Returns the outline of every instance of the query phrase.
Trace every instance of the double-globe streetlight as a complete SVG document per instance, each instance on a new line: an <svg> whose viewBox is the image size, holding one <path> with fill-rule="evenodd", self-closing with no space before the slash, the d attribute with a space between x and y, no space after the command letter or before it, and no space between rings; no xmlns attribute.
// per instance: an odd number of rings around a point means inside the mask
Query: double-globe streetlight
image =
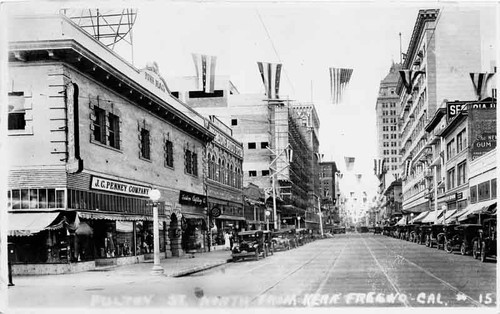
<svg viewBox="0 0 500 314"><path fill-rule="evenodd" d="M149 191L149 197L152 203L153 211L153 229L154 251L154 264L151 271L151 274L156 275L161 275L164 273L164 269L160 264L160 256L159 233L159 227L158 206L158 202L161 196L161 192L157 189L153 189Z"/></svg>
<svg viewBox="0 0 500 314"><path fill-rule="evenodd" d="M288 144L283 150L278 153L267 146L267 149L271 151L276 157L271 162L269 168L272 172L271 173L272 182L273 204L273 216L274 230L278 230L278 224L276 202L276 198L275 181L278 174L282 171L289 167L293 157L293 151L291 146ZM272 166L284 153L286 160L286 165L280 169L274 168Z"/></svg>

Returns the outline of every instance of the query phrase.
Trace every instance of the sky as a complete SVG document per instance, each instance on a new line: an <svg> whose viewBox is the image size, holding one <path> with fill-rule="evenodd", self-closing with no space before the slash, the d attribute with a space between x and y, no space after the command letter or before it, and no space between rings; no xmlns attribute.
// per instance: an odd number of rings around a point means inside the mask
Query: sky
<svg viewBox="0 0 500 314"><path fill-rule="evenodd" d="M196 74L191 52L217 56L216 75L227 75L241 93L265 93L257 65L257 61L281 63L283 67L279 94L281 98L286 98L300 102L313 102L320 118L320 153L324 154L323 161L335 161L339 169L344 172L343 187L346 193L367 191L370 197L375 194L378 181L373 173L373 159L377 157L377 146L375 108L380 81L386 76L392 63L400 60L400 32L402 52L406 52L419 9L444 7L457 4L444 4L431 1L419 2L366 1L362 2L317 1L313 2L295 1L258 2L228 1L223 2L179 1L161 2L149 1L121 2L99 2L99 6L103 12L110 7L134 7L138 9L138 16L132 29L133 47L118 52L140 69L150 62L157 62L162 77L192 76ZM354 69L342 103L334 105L330 103L329 67L342 67ZM354 168L351 172L346 171L344 157L356 157ZM362 174L362 180L359 184L354 176L358 173ZM57 6L72 7L66 3L52 2Z"/></svg>
<svg viewBox="0 0 500 314"><path fill-rule="evenodd" d="M380 82L387 74L393 61L399 62L400 43L399 32L402 33L402 48L406 51L419 7L407 5L379 5L357 2L350 4L334 2L324 3L266 3L257 4L226 3L222 4L178 3L140 7L136 22L133 29L134 51L134 64L139 68L151 61L156 61L163 76L177 76L196 75L191 52L217 56L216 75L227 75L241 93L263 93L264 89L257 66L258 61L270 62L283 64L279 98L287 98L301 102L313 102L320 118L320 151L324 156L323 161L335 161L341 170L345 170L344 157L356 157L356 162L352 172L345 171L343 189L360 193L367 190L373 196L378 182L373 173L373 160L376 156L376 131L375 106ZM354 70L342 103L335 105L330 103L330 88L329 67L346 67ZM361 184L354 177L355 173L363 174Z"/></svg>

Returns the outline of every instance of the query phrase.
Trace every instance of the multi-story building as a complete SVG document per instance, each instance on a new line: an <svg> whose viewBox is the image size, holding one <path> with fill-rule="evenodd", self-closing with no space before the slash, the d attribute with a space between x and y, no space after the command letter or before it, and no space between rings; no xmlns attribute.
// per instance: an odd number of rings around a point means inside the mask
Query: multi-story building
<svg viewBox="0 0 500 314"><path fill-rule="evenodd" d="M238 231L246 227L244 214L242 169L243 163L243 145L232 137L232 129L227 126L214 116L208 116L209 121L208 128L215 136L214 140L207 145L207 174L205 179L208 208L211 217L212 244L217 245L224 245L224 231L228 232L233 230ZM216 215L212 215L215 211Z"/></svg>
<svg viewBox="0 0 500 314"><path fill-rule="evenodd" d="M320 222L318 214L321 204L321 200L320 179L319 174L320 170L319 135L320 122L314 104L310 103L294 103L292 106L292 116L299 127L302 138L304 138L307 144L307 154L309 154L309 165L305 168L310 169L310 171L308 191L309 201L305 218L305 227L314 230L318 231Z"/></svg>
<svg viewBox="0 0 500 314"><path fill-rule="evenodd" d="M430 209L431 203L425 197L429 189L431 180L426 176L427 168L431 163L432 154L431 149L427 144L428 138L425 127L433 116L441 103L446 99L450 100L459 99L465 100L474 99L474 91L469 74L479 72L482 68L484 60L482 51L493 41L484 37L483 16L488 13L483 10L462 8L458 9L448 8L442 11L433 9L419 11L403 65L407 75L405 85L401 78L398 84L397 92L400 96L399 105L401 109L399 117L399 127L401 135L403 206L404 211L417 213Z"/></svg>
<svg viewBox="0 0 500 314"><path fill-rule="evenodd" d="M215 81L215 89L213 94L200 96L200 92L196 91L196 77L172 78L168 79L169 85L181 100L202 114L214 116L232 129L234 138L243 144L244 158L242 171L244 186L252 183L267 191L267 195L272 195L272 179L274 175L277 195L277 217L269 216L272 226L276 218L278 228L283 222L289 225L297 225L298 217L302 218L301 226L304 227L304 220L310 201L310 182L313 171L310 160L314 153L313 149L317 148L317 130L311 135L309 130L319 127L319 121L310 108L307 127L302 126L303 121L287 100L267 100L263 94L240 94L234 85L225 77L216 76ZM289 146L293 149L293 158L290 164L286 161L286 157L282 150ZM268 198L268 206L272 208L272 198ZM318 215L310 215L310 220L317 219ZM274 153L280 155L274 163L271 162L277 157ZM276 175L271 169L279 170Z"/></svg>
<svg viewBox="0 0 500 314"><path fill-rule="evenodd" d="M207 129L207 120L171 96L165 83L154 65L139 71L62 15L47 16L13 17L9 24L9 107L7 144L9 149L8 161L9 239L14 245L13 262L23 263L14 266L14 273L36 272L45 273L90 269L98 265L133 263L152 255L152 209L148 195L152 188L160 189L160 250L163 256L182 255L186 250L203 249L206 245L206 201L204 189L203 158L207 143L213 140L214 134Z"/></svg>
<svg viewBox="0 0 500 314"><path fill-rule="evenodd" d="M400 112L400 106L398 106L399 97L396 90L400 76L399 71L401 68L401 64L393 63L388 74L380 83L379 92L376 105L376 118L378 146L378 159L384 160L385 172L386 174L384 178L384 187L388 186L395 179L394 175L399 173L399 166L401 162L401 158L399 153L400 147L400 142L398 126L398 119Z"/></svg>
<svg viewBox="0 0 500 314"><path fill-rule="evenodd" d="M329 162L320 162L320 169L319 173L321 205L325 227L326 230L331 230L335 224L340 224L340 215L339 208L337 201L336 186L338 186L338 180L336 180L338 172L336 164L333 160Z"/></svg>

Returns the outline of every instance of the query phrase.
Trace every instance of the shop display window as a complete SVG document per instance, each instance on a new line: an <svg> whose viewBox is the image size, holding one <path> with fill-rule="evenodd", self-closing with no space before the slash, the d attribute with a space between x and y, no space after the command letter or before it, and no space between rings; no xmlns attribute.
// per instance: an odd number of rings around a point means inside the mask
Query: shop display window
<svg viewBox="0 0 500 314"><path fill-rule="evenodd" d="M117 256L121 257L126 256L130 256L134 253L132 248L134 232L133 233L134 223L130 221L116 221L116 236L117 252Z"/></svg>
<svg viewBox="0 0 500 314"><path fill-rule="evenodd" d="M8 191L7 197L12 209L32 209L55 208L64 208L65 193L65 189L56 189L34 188L32 189L15 189Z"/></svg>

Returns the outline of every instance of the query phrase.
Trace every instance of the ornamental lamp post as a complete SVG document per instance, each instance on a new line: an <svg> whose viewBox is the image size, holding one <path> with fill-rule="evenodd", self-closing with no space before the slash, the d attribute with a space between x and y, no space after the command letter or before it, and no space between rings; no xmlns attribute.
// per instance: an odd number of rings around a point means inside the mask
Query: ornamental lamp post
<svg viewBox="0 0 500 314"><path fill-rule="evenodd" d="M154 251L154 264L151 271L151 274L156 275L163 275L164 271L160 264L160 255L159 248L160 250L159 239L159 227L158 206L158 202L161 196L160 190L156 189L152 189L149 193L149 197L152 202L153 210L153 229Z"/></svg>
<svg viewBox="0 0 500 314"><path fill-rule="evenodd" d="M298 229L300 229L300 223L301 217L299 216L297 217L298 223Z"/></svg>
<svg viewBox="0 0 500 314"><path fill-rule="evenodd" d="M267 229L269 232L269 217L271 213L270 211L266 209L265 213L266 219L266 223Z"/></svg>

